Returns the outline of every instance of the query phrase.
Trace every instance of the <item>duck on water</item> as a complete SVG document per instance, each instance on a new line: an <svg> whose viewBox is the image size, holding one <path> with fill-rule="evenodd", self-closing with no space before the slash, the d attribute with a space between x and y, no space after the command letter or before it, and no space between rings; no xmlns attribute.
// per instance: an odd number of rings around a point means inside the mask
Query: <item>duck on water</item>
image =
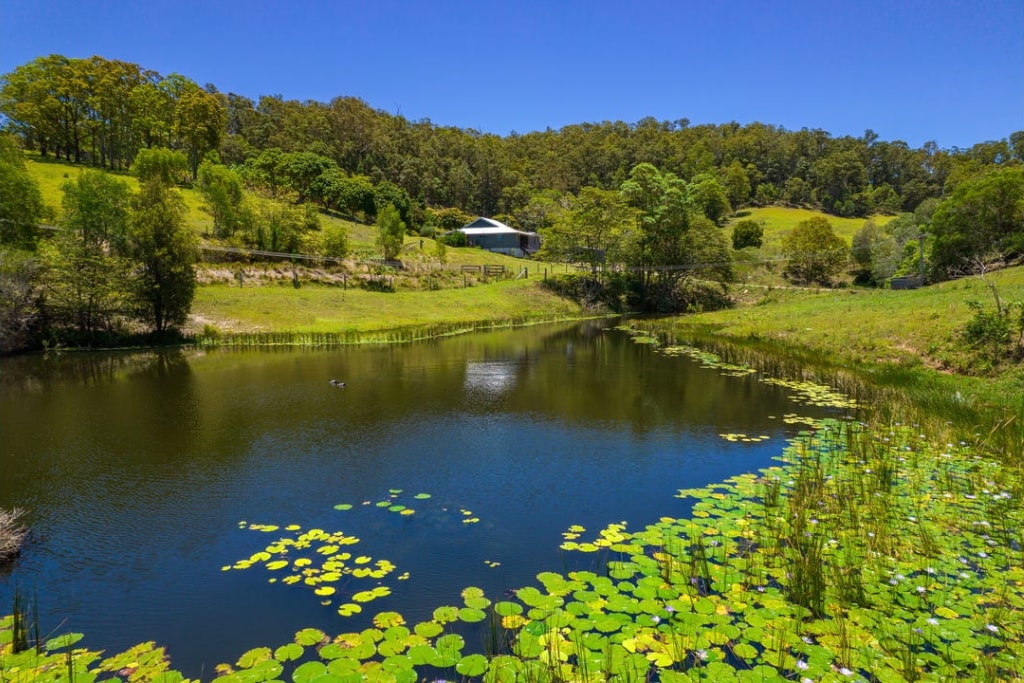
<svg viewBox="0 0 1024 683"><path fill-rule="evenodd" d="M335 379L331 379L329 382L330 385L336 387L343 388L346 386L345 383Z"/></svg>

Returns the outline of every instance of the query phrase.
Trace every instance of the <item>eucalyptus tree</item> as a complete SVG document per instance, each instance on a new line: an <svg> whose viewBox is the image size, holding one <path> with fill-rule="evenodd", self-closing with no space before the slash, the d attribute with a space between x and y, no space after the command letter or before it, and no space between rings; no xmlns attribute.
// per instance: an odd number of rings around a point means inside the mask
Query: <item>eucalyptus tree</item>
<svg viewBox="0 0 1024 683"><path fill-rule="evenodd" d="M226 112L219 99L214 95L201 89L193 83L188 83L175 103L173 131L180 145L187 153L192 180L197 178L199 162L206 153L217 148L226 124Z"/></svg>

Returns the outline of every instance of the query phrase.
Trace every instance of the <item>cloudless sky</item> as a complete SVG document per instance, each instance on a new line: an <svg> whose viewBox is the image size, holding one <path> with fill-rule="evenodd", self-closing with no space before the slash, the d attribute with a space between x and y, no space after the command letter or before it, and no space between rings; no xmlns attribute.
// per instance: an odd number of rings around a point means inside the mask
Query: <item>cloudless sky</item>
<svg viewBox="0 0 1024 683"><path fill-rule="evenodd" d="M760 121L790 129L821 128L838 137L873 130L884 140L903 140L915 148L930 140L947 149L1005 137L1024 128L1024 0L651 0L647 1L469 0L0 0L0 74L46 54L124 60L165 75L177 72L197 82L257 99L261 95L326 102L337 96L356 96L375 108L419 120L506 135L585 122L689 119L692 124Z"/></svg>

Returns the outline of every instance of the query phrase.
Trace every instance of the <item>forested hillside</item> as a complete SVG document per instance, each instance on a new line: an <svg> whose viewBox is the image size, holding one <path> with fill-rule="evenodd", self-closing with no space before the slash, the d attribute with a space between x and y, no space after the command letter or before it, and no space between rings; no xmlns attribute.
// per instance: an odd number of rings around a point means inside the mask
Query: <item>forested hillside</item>
<svg viewBox="0 0 1024 683"><path fill-rule="evenodd" d="M424 207L453 207L474 215L500 216L524 230L545 227L551 203L565 193L576 194L584 186L617 190L636 164L646 162L691 182L703 174L723 190L731 206L777 202L814 205L839 216L866 216L877 211L911 211L922 202L986 168L1020 161L1024 153L1024 131L1011 132L1005 140L982 141L968 149L941 149L931 142L915 150L902 141L884 141L869 129L860 137L835 137L821 129L792 131L768 123L691 125L688 120L584 123L505 137L433 124L430 120L413 121L375 109L358 98L340 95L329 102L287 100L268 94L255 101L210 84L202 87L179 74L162 75L139 65L97 57L76 60L52 54L16 68L0 82L0 109L7 129L20 135L25 147L49 155L116 169L129 167L139 149L160 145L186 151L194 177L204 156L215 150L224 164L243 166L248 178L273 190L289 188L326 206L358 202L363 180L375 185L387 181L409 198L412 223L422 223Z"/></svg>

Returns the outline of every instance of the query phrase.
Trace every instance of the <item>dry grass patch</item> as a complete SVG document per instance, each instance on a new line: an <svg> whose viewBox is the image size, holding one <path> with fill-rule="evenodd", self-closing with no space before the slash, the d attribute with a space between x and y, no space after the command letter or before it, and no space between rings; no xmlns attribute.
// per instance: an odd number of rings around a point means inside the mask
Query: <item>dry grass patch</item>
<svg viewBox="0 0 1024 683"><path fill-rule="evenodd" d="M18 522L24 515L24 511L17 508L8 510L0 509L0 563L10 562L19 554L29 531Z"/></svg>

